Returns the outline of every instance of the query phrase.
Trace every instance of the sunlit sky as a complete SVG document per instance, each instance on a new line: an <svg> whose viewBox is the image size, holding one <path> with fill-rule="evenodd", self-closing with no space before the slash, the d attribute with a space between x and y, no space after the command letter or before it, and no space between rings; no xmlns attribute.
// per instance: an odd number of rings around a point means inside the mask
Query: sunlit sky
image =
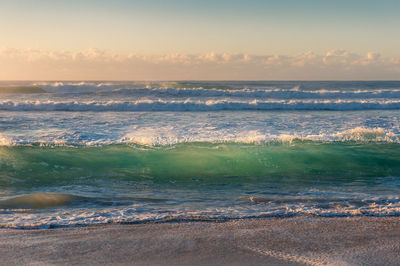
<svg viewBox="0 0 400 266"><path fill-rule="evenodd" d="M193 79L353 79L368 79L399 79L400 37L400 0L337 0L333 1L311 0L201 0L149 0L145 1L125 0L71 0L67 1L53 0L0 0L0 59L0 79ZM264 72L259 70L260 62L247 61L247 67L237 62L224 61L224 68L220 66L219 72L209 65L209 73L205 61L198 62L194 58L211 55L238 55L268 58L272 56L290 58L312 54L319 58L310 69L308 62L296 64L278 61L285 70L275 67ZM330 74L331 68L325 72L320 69L327 63L323 60L329 53L354 55L350 61L346 60L347 67L353 66L356 55L358 64L374 55L379 55L380 66L363 63L363 69L347 73ZM90 66L90 60L99 62L99 55L93 57L93 51L102 54L103 68ZM178 66L183 64L170 57L186 56L186 67ZM85 70L75 54L83 54L87 65ZM159 63L161 57L165 68L173 64L174 71L161 69ZM241 69L231 77L232 68ZM132 54L139 59L132 63ZM198 72L191 70L196 63ZM290 72L285 64L290 64Z"/></svg>

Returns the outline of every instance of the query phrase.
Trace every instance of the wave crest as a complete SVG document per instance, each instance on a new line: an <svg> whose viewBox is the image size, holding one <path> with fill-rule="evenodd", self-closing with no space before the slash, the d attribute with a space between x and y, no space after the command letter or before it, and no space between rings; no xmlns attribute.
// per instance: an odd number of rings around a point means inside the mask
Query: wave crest
<svg viewBox="0 0 400 266"><path fill-rule="evenodd" d="M0 134L0 146L9 146L13 144L12 140L9 138L5 136L1 133Z"/></svg>
<svg viewBox="0 0 400 266"><path fill-rule="evenodd" d="M400 139L398 135L382 128L372 128L358 127L351 129L329 134L308 135L284 134L264 134L258 130L251 130L234 133L227 131L215 131L211 130L206 132L198 132L194 135L180 133L172 126L156 128L149 127L139 128L125 135L119 142L122 143L129 143L147 146L159 146L174 145L182 143L192 143L196 142L215 143L233 143L260 144L273 142L288 143L292 143L295 141L307 141L330 142L361 142L359 143L372 142L400 143Z"/></svg>
<svg viewBox="0 0 400 266"><path fill-rule="evenodd" d="M16 102L8 100L0 102L0 110L9 111L73 111L83 112L87 111L100 112L114 111L125 112L156 111L168 111L172 112L193 111L234 111L257 110L263 111L274 110L341 110L345 111L356 110L387 110L400 109L400 100L356 100L352 101L344 100L277 100L262 101L254 100L233 101L228 99L216 100L193 100L189 99L181 100L159 100L142 99L144 100L128 101L129 102L113 101L100 102L94 101L84 102L74 101L62 102L52 101L26 101Z"/></svg>

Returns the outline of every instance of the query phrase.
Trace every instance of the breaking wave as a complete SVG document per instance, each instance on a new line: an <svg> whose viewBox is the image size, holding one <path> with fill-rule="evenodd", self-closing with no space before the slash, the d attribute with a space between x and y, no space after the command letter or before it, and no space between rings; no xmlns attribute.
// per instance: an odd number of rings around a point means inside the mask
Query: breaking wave
<svg viewBox="0 0 400 266"><path fill-rule="evenodd" d="M183 100L156 100L144 99L133 101L107 101L103 102L93 101L88 102L70 101L65 102L51 101L28 101L16 102L8 100L0 102L0 110L9 111L76 111L83 112L88 111L99 112L116 111L120 112L151 111L223 111L269 110L341 110L345 111L358 110L387 110L400 109L400 100L302 100L275 100L263 101L253 100L247 101L243 100L239 101L227 100L193 100L189 99Z"/></svg>
<svg viewBox="0 0 400 266"><path fill-rule="evenodd" d="M211 144L242 144L265 145L277 143L286 143L305 142L328 143L338 142L343 143L400 143L400 135L389 130L377 127L375 128L357 127L345 130L328 133L310 134L293 134L283 133L279 134L267 133L257 129L251 130L244 129L233 132L229 129L203 128L189 131L185 128L169 126L157 127L158 128L142 126L132 129L120 138L112 139L97 138L95 133L91 138L82 139L80 135L75 134L66 139L65 133L46 135L42 137L36 135L30 138L17 138L10 135L8 136L0 134L0 146L62 146L89 146L126 145L136 145L150 147L160 147L165 146L169 147L180 144L200 143Z"/></svg>
<svg viewBox="0 0 400 266"><path fill-rule="evenodd" d="M283 200L279 201L259 199L250 199L247 201L240 199L236 199L237 204L242 200L244 205L239 208L227 207L229 208L209 208L202 210L180 209L172 208L168 209L160 208L153 206L144 207L138 204L134 204L128 207L120 208L113 208L93 210L83 210L79 212L67 211L57 211L49 213L36 213L32 212L28 209L12 210L0 210L0 228L31 229L41 229L74 226L83 226L114 223L131 224L151 222L214 221L220 221L236 219L276 217L281 218L299 216L326 217L351 217L364 216L387 217L400 216L400 202L399 198L388 198L386 199L365 200L355 199L334 199L329 202L323 199L307 199Z"/></svg>
<svg viewBox="0 0 400 266"><path fill-rule="evenodd" d="M272 134L264 134L257 130L240 132L236 134L224 131L218 132L211 132L200 135L191 135L184 132L180 134L170 126L163 128L141 128L125 135L118 143L129 143L147 146L158 146L175 145L181 143L237 143L256 144L279 143L291 143L295 141L335 142L351 142L366 143L370 142L393 143L400 143L400 136L390 131L380 128L372 128L358 127L329 134L308 135Z"/></svg>

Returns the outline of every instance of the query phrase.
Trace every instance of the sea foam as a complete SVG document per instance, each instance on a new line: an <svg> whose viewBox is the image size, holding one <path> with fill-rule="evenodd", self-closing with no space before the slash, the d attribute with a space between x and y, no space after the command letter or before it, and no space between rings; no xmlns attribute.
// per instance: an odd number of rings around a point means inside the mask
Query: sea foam
<svg viewBox="0 0 400 266"><path fill-rule="evenodd" d="M157 111L170 111L174 112L189 111L242 111L251 110L256 111L279 110L337 110L341 111L362 110L395 110L400 109L400 100L286 100L271 100L267 101L253 100L246 100L236 101L228 99L216 100L193 100L189 99L183 100L164 100L160 99L156 100L146 99L141 100L127 101L50 101L52 100L42 101L38 100L34 101L0 101L0 110L9 111L66 111L85 112L89 111L98 112L107 112L111 111L126 112Z"/></svg>

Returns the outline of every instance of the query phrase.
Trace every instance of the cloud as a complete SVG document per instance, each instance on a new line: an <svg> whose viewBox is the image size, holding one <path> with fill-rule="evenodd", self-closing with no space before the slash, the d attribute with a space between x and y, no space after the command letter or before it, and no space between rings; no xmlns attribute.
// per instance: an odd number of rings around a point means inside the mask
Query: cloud
<svg viewBox="0 0 400 266"><path fill-rule="evenodd" d="M11 80L23 79L27 80L64 79L90 79L105 80L109 79L140 80L223 79L280 79L284 80L303 79L337 79L341 80L356 79L400 79L400 58L393 58L385 57L378 53L372 52L363 55L344 50L331 50L322 55L311 52L294 55L253 55L241 53L223 53L185 54L177 53L173 54L155 55L132 53L125 54L93 48L83 51L54 51L42 49L19 49L3 47L0 51L0 79Z"/></svg>

